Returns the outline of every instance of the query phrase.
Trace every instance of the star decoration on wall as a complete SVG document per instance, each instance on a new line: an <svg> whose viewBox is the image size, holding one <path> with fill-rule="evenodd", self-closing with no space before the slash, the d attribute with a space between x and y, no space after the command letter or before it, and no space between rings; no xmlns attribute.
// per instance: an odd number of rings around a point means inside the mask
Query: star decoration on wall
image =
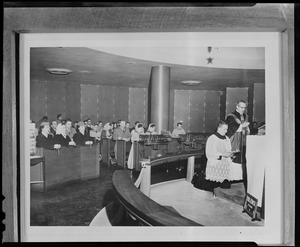
<svg viewBox="0 0 300 247"><path fill-rule="evenodd" d="M207 62L208 60L207 64L212 64L213 58L209 57L207 58Z"/></svg>

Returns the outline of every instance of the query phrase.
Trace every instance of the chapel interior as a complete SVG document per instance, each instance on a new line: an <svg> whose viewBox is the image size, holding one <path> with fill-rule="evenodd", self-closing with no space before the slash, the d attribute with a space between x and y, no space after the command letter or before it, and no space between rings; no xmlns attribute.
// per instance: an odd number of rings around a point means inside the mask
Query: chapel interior
<svg viewBox="0 0 300 247"><path fill-rule="evenodd" d="M196 188L192 183L193 175L206 166L205 144L208 137L215 132L218 122L235 110L236 102L240 100L247 102L247 112L250 123L256 122L260 127L265 125L265 49L261 47L241 47L201 46L193 49L184 47L67 47L31 47L30 52L30 120L37 123L46 115L51 122L60 114L73 121L83 121L90 118L93 124L101 120L103 124L120 120L129 121L132 128L137 120L146 127L151 123L156 124L157 137L143 140L134 147L145 155L135 155L135 168L130 176L126 166L131 145L120 141L116 144L110 140L101 140L90 146L61 148L61 150L39 150L33 155L42 158L31 162L30 171L30 226L142 226L146 225L229 226L264 226L264 195L255 208L255 215L245 211L246 194L245 181L232 182L230 190L218 187L211 191ZM173 131L178 122L182 122L182 126L188 134L181 140L168 136L168 132ZM118 145L117 153L114 152L114 145Z"/></svg>

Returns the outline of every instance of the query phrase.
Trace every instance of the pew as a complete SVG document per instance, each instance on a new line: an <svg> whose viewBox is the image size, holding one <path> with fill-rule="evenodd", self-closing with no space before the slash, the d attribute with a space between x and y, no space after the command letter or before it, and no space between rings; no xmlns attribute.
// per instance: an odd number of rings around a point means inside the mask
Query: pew
<svg viewBox="0 0 300 247"><path fill-rule="evenodd" d="M162 156L173 153L184 152L188 152L198 150L204 150L206 141L211 134L212 133L196 133L192 132L184 135L180 135L179 138L173 138L161 134L151 135L140 135L140 141L135 141L132 145L131 142L126 142L122 140L115 141L111 139L102 138L101 143L101 148L100 152L102 155L102 164L110 166L110 158L115 157L117 161L117 166L121 167L125 169L126 168L126 164L131 147L133 144L133 165L134 169L138 171L141 169L140 160L145 159ZM117 145L117 154L114 153L114 146Z"/></svg>
<svg viewBox="0 0 300 247"><path fill-rule="evenodd" d="M60 148L60 150L50 150L42 148L37 148L36 155L44 157L44 165L40 166L34 166L34 170L31 171L31 181L43 181L43 183L36 183L31 185L33 189L42 190L62 184L68 182L96 178L100 176L99 153L99 143L90 146L64 147ZM43 178L38 178L39 174L43 174ZM37 171L38 168L41 171Z"/></svg>
<svg viewBox="0 0 300 247"><path fill-rule="evenodd" d="M112 165L111 164L110 159L112 157L114 157L114 149L115 141L111 139L103 138L102 137L100 144L100 152L102 156L102 163L108 166Z"/></svg>

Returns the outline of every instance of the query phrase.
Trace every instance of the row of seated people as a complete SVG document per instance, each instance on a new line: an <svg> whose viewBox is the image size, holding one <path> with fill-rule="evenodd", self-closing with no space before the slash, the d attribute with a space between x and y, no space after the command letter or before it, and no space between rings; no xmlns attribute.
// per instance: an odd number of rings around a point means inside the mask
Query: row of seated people
<svg viewBox="0 0 300 247"><path fill-rule="evenodd" d="M146 131L141 122L137 121L133 129L128 126L129 122L125 122L125 120L120 120L117 122L117 127L112 123L106 123L102 128L102 122L100 121L96 125L91 124L90 119L89 119L84 122L83 121L75 122L75 128L72 124L72 121L69 119L60 121L44 122L40 123L38 131L36 138L36 146L45 148L50 149L60 148L62 146L68 147L69 146L76 146L91 145L96 142L101 140L101 138L106 138L116 140L122 140L129 141L136 138L137 133L140 134L157 134L155 130L155 124L150 123ZM170 136L177 138L180 134L186 134L182 126L182 122L179 122L171 135L169 131ZM57 122L61 122L58 125ZM142 127L138 128L138 125Z"/></svg>
<svg viewBox="0 0 300 247"><path fill-rule="evenodd" d="M49 122L44 122L40 124L38 134L36 137L36 147L39 147L49 149L57 149L62 146L66 147L73 146L79 146L92 145L95 141L85 130L83 122L79 122L78 126L76 128L76 132L70 129L67 129L66 124L61 123L57 125L55 133L50 131L50 126Z"/></svg>

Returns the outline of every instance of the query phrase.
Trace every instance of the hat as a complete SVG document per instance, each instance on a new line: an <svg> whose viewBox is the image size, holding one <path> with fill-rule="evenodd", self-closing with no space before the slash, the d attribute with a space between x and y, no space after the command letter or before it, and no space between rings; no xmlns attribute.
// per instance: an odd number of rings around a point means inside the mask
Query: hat
<svg viewBox="0 0 300 247"><path fill-rule="evenodd" d="M78 126L84 126L84 122L83 121L79 121L78 124Z"/></svg>
<svg viewBox="0 0 300 247"><path fill-rule="evenodd" d="M49 122L43 122L39 125L42 126L47 126L45 125L49 126Z"/></svg>

